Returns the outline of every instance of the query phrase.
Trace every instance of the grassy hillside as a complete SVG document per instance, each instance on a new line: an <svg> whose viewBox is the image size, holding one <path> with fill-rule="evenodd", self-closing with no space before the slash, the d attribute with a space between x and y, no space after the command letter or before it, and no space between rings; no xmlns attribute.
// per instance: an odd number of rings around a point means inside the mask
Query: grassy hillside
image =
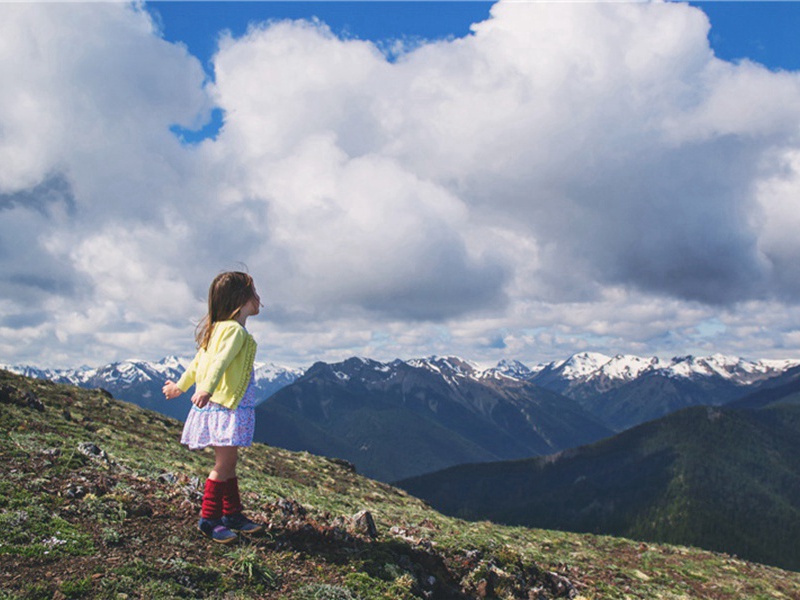
<svg viewBox="0 0 800 600"><path fill-rule="evenodd" d="M484 518L506 523L626 536L636 539L694 545L727 552L786 568L800 569L800 421L800 406L786 404L756 411L698 407L685 410L592 445L551 457L491 465L466 465L404 482L400 485L446 512L467 518Z"/></svg>
<svg viewBox="0 0 800 600"><path fill-rule="evenodd" d="M256 445L243 453L240 471L244 499L252 516L268 524L267 534L228 548L211 544L193 531L199 508L199 490L211 461L209 452L189 452L179 445L180 423L111 398L99 392L27 379L0 371L0 427L6 438L0 449L0 598L273 598L285 600L329 599L494 598L696 598L735 599L800 598L800 575L718 554L681 547L638 543L622 539L465 522L445 517L398 489L359 476L347 463ZM357 527L350 517L361 510L370 510L378 526L375 538Z"/></svg>

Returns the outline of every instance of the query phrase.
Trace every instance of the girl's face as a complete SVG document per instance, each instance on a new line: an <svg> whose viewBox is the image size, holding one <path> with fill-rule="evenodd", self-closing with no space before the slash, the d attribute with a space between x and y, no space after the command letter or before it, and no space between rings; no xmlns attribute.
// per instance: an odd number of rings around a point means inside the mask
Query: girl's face
<svg viewBox="0 0 800 600"><path fill-rule="evenodd" d="M258 315L260 311L261 304L260 297L254 289L254 296L242 307L241 313L247 316L251 316Z"/></svg>

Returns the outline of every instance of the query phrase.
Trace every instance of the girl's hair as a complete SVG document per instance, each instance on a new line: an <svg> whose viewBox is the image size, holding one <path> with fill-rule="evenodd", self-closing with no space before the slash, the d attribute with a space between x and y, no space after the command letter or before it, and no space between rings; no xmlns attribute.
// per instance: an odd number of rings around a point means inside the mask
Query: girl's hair
<svg viewBox="0 0 800 600"><path fill-rule="evenodd" d="M196 330L196 341L200 348L207 349L214 326L217 322L234 319L238 314L243 306L257 295L253 279L249 274L242 272L223 272L214 279L210 286L208 296L208 313L199 324Z"/></svg>

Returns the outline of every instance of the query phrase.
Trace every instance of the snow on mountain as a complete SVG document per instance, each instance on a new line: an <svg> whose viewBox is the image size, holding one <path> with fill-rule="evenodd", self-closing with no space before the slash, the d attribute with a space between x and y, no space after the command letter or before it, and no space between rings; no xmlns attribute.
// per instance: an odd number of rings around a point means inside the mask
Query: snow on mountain
<svg viewBox="0 0 800 600"><path fill-rule="evenodd" d="M551 363L551 370L558 373L565 379L573 380L587 377L609 362L612 358L601 353L589 352L576 354L561 362Z"/></svg>
<svg viewBox="0 0 800 600"><path fill-rule="evenodd" d="M156 362L134 359L126 360L94 368L88 367L81 367L77 369L42 369L28 366L0 365L0 367L15 373L37 378L75 385L86 388L105 388L117 397L140 405L161 398L160 391L166 379L177 381L191 363L191 358L168 356ZM253 366L257 397L262 401L279 389L292 383L304 373L302 369L281 366L271 363L257 363ZM161 411L160 405L147 405Z"/></svg>
<svg viewBox="0 0 800 600"><path fill-rule="evenodd" d="M659 374L667 377L689 379L715 377L740 385L745 385L781 374L788 369L800 365L798 360L767 360L749 361L741 358L717 354L706 357L683 356L666 360L656 357L643 357L622 354L611 357L597 352L581 352L563 360L531 368L517 360L502 360L495 367L484 369L475 363L456 356L436 356L384 363L364 358L353 358L336 365L340 379L363 376L365 370L390 377L399 364L425 369L439 375L452 384L465 377L477 380L492 378L507 378L531 381L560 392L584 384L590 384L599 390L634 380L647 374ZM123 398L138 395L149 398L156 396L165 379L177 380L190 364L191 358L168 356L156 362L132 359L94 368L84 366L76 369L44 369L28 366L0 365L4 369L24 375L91 388L102 387ZM255 363L255 380L259 396L262 401L280 388L292 383L304 374L303 369L280 366L272 363Z"/></svg>
<svg viewBox="0 0 800 600"><path fill-rule="evenodd" d="M519 361L515 360L508 361L510 360L503 359L493 368L486 371L486 376L495 376L499 375L509 377L515 379L525 379L534 373L534 372L531 368Z"/></svg>
<svg viewBox="0 0 800 600"><path fill-rule="evenodd" d="M413 359L406 361L406 364L416 368L423 368L439 374L447 380L451 381L455 378L464 378L468 377L477 379L481 377L483 371L477 364L455 356L448 356L444 357L430 356L431 357L420 359Z"/></svg>
<svg viewBox="0 0 800 600"><path fill-rule="evenodd" d="M741 358L716 354L708 357L696 357L690 356L674 358L669 365L663 369L665 375L672 377L685 378L717 376L739 384L746 385L781 373L790 368L797 366L800 362L788 360L771 361L767 360L749 361Z"/></svg>
<svg viewBox="0 0 800 600"><path fill-rule="evenodd" d="M273 363L260 363L256 362L254 367L256 384L261 385L265 383L273 383L283 381L290 383L303 375L304 371L303 369L289 367L277 365Z"/></svg>
<svg viewBox="0 0 800 600"><path fill-rule="evenodd" d="M528 378L535 382L539 377L546 378L548 382L557 379L572 386L578 383L589 383L603 380L607 381L628 382L650 373L657 373L667 377L691 379L709 377L718 377L742 385L747 384L780 374L790 368L800 365L800 360L765 360L751 361L741 358L717 354L706 357L683 356L665 360L658 357L641 357L633 355L617 355L612 358L599 353L585 352L576 354L565 360L553 362L532 373Z"/></svg>
<svg viewBox="0 0 800 600"><path fill-rule="evenodd" d="M630 381L640 376L646 372L656 370L663 368L664 364L662 360L656 357L647 358L631 355L617 355L594 371L585 376L586 381L590 381L602 377L612 380Z"/></svg>
<svg viewBox="0 0 800 600"><path fill-rule="evenodd" d="M752 362L741 358L719 355L701 358L689 356L669 359L620 354L613 357L593 352L584 352L573 355L566 360L530 367L517 360L501 360L495 367L483 368L476 363L457 356L432 356L384 363L362 358L353 358L330 366L336 369L336 374L342 382L353 377L365 377L368 371L370 380L378 373L390 378L400 364L427 370L441 376L451 384L465 378L479 380L508 378L533 382L558 392L585 384L593 384L596 389L603 389L631 381L648 374L655 373L672 378L718 377L742 385L777 375L794 366L800 365L800 361L784 360L763 360Z"/></svg>

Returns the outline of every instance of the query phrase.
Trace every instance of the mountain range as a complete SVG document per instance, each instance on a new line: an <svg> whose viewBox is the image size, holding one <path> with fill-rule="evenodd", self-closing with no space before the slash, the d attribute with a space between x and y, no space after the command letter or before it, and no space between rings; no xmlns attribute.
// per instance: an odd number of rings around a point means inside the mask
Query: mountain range
<svg viewBox="0 0 800 600"><path fill-rule="evenodd" d="M582 353L574 355L565 361L555 362L530 371L525 377L533 383L572 398L612 430L620 431L690 406L705 405L721 405L739 398L768 385L788 371L800 365L800 360L764 360L752 361L718 354L707 357L684 356L665 360L656 357L646 358L628 355L608 356L596 353Z"/></svg>
<svg viewBox="0 0 800 600"><path fill-rule="evenodd" d="M800 372L796 368L782 385L760 391L722 407L691 407L636 427L601 442L549 456L510 462L464 465L400 482L400 486L443 512L463 518L534 527L625 536L634 539L690 545L731 552L745 558L796 570L800 569L800 439Z"/></svg>
<svg viewBox="0 0 800 600"><path fill-rule="evenodd" d="M255 439L290 449L343 458L355 464L361 473L384 481L389 481L466 462L485 462L547 454L606 437L612 432L572 400L524 380L510 377L496 370L481 371L466 361L451 357L384 363L357 357L335 364L317 363L295 382L277 392L257 408Z"/></svg>
<svg viewBox="0 0 800 600"><path fill-rule="evenodd" d="M191 406L189 393L171 401L165 401L161 389L167 379L177 381L190 363L192 359L170 356L156 362L141 360L127 360L113 363L97 368L83 366L76 369L42 369L37 367L0 365L1 368L20 375L74 385L88 389L102 388L117 398L180 420L184 420ZM293 382L302 374L302 370L257 362L255 369L255 383L258 396L262 402L280 388Z"/></svg>
<svg viewBox="0 0 800 600"><path fill-rule="evenodd" d="M457 357L436 357L383 363L358 357L337 363L317 363L306 371L260 364L256 367L256 383L261 400L255 440L282 447L346 459L366 474L388 482L464 463L489 462L545 455L586 444L694 405L724 405L762 389L780 384L798 368L798 361L751 361L719 355L707 357L677 357L669 360L622 355L612 357L596 353L580 353L562 361L530 367L519 361L504 361L488 369ZM188 394L170 402L163 401L160 390L164 380L179 378L189 360L169 357L157 362L127 360L96 369L42 370L25 367L4 367L16 373L110 391L113 396L182 420L190 408Z"/></svg>
<svg viewBox="0 0 800 600"><path fill-rule="evenodd" d="M724 404L777 382L796 367L793 361L747 361L723 356L675 358L669 361L584 353L563 361L531 369L520 362L503 362L487 370L455 356L382 363L358 357L334 364L319 363L263 403L258 412L256 439L278 446L344 458L372 477L387 481L465 462L488 462L550 454L587 443L690 406Z"/></svg>

